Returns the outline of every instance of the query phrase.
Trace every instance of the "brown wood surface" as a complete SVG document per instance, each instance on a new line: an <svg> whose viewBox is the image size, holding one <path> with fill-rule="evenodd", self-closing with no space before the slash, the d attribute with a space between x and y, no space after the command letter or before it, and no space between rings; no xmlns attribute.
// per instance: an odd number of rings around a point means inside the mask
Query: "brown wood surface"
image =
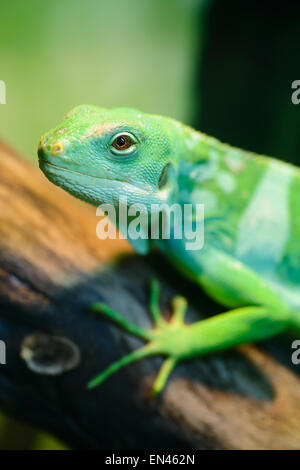
<svg viewBox="0 0 300 470"><path fill-rule="evenodd" d="M259 346L245 346L239 349L181 364L175 369L163 394L158 399L149 400L148 391L161 363L161 358L149 359L123 369L94 391L87 391L86 382L114 360L141 345L140 341L89 312L90 302L97 300L104 301L137 324L151 326L147 308L149 279L155 275L160 281L162 290L161 303L167 315L169 301L178 292L189 299L188 321L193 321L201 315L218 313L223 309L208 299L199 288L183 279L158 255L143 257L135 256L126 241L98 241L95 231L98 220L94 208L78 201L48 182L39 171L2 144L0 148L0 338L7 343L7 365L0 365L0 406L18 418L53 432L76 448L209 449L300 449L300 391L299 370L291 364L290 344L274 340ZM76 369L54 376L33 373L20 356L21 344L26 336L41 333L69 338L80 349L81 361Z"/></svg>

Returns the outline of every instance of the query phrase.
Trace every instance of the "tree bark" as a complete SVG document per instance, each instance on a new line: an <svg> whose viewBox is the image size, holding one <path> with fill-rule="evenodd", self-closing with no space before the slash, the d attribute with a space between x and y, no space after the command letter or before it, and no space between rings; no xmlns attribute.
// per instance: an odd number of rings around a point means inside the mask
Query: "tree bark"
<svg viewBox="0 0 300 470"><path fill-rule="evenodd" d="M78 201L48 182L39 171L2 144L0 150L0 337L6 344L6 365L0 365L0 401L2 408L20 419L54 433L75 448L138 449L300 449L300 389L296 366L292 366L290 344L271 341L263 347L246 346L223 354L215 355L180 364L173 373L163 394L155 400L149 398L148 391L161 363L161 358L148 359L122 369L93 391L86 389L87 382L114 360L140 346L141 342L89 311L89 305L96 300L104 301L134 323L146 327L151 327L148 311L149 279L156 276L161 284L161 303L167 315L169 302L175 294L184 294L189 300L187 322L193 321L204 313L215 314L223 310L202 293L200 288L180 277L159 255L136 256L125 240L99 241L95 232L97 221L94 208ZM53 375L42 375L31 370L20 354L25 337L42 335L50 340L58 337L72 342L80 352L80 362L74 369ZM49 360L59 364L61 351L53 351Z"/></svg>

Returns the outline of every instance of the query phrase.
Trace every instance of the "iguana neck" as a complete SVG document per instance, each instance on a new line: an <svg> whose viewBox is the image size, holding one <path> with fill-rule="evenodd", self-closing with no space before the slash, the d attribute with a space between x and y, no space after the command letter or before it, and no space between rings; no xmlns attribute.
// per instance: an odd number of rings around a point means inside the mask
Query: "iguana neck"
<svg viewBox="0 0 300 470"><path fill-rule="evenodd" d="M232 155L240 159L245 157L250 152L243 151L237 147L233 147L220 141L215 138L201 132L195 130L188 126L183 125L182 130L184 147L183 154L179 161L183 160L188 162L195 163L201 162L201 163L213 161L216 159L223 159L225 156Z"/></svg>

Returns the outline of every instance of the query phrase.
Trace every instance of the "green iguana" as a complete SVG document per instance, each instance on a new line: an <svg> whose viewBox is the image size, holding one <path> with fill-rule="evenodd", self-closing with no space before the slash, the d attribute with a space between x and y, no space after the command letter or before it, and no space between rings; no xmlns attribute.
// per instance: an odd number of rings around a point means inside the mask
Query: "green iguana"
<svg viewBox="0 0 300 470"><path fill-rule="evenodd" d="M174 313L170 323L163 319L158 304L158 285L155 280L152 285L150 308L154 322L154 330L145 330L134 325L105 305L96 303L91 308L112 318L127 331L145 340L148 344L115 362L88 384L90 388L99 384L122 366L151 355L167 356L152 389L155 395L162 390L171 371L179 361L210 353L234 346L271 337L289 329L300 336L300 169L277 160L229 146L170 118L146 114L133 109L121 108L110 110L83 104L70 111L59 125L41 138L38 151L40 167L49 180L75 196L96 206L102 203L111 204L117 208L120 198L126 197L127 205L142 204L150 214L151 205L158 203L204 205L204 218L200 221L195 218L195 212L181 221L190 230L199 222L204 229L204 246L199 250L187 250L185 237L177 238L172 236L176 225L171 226L170 237L130 239L136 250L144 254L155 245L188 277L201 285L206 292L228 309L225 313L188 325L183 322L187 302L181 297L174 298Z"/></svg>

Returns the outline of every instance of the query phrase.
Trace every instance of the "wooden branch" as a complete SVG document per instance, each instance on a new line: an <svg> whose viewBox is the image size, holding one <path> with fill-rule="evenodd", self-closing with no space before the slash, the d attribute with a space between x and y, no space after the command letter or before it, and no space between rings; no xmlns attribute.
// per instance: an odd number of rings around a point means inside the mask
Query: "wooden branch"
<svg viewBox="0 0 300 470"><path fill-rule="evenodd" d="M222 310L203 295L200 289L178 276L170 266L158 256L137 257L125 241L99 241L95 233L97 220L94 209L77 201L47 181L41 173L2 145L0 149L0 337L7 345L7 365L0 365L0 402L2 407L19 418L53 432L76 448L209 449L291 449L300 447L300 385L295 366L290 365L290 346L271 341L265 348L247 347L182 364L175 369L162 396L155 400L148 399L148 391L161 363L161 358L150 359L124 368L92 392L86 389L87 382L111 362L140 345L140 341L89 312L89 304L97 299L103 301L140 326L150 326L147 304L149 279L155 275L161 282L162 304L167 310L168 303L175 294L181 293L189 298L188 321L193 321L202 312L214 314ZM67 364L66 351L57 346L57 338L72 342L80 356L78 367L55 375L41 375L29 369L28 352L24 351L24 339L33 336L40 348L45 367ZM20 357L21 348L28 362Z"/></svg>

